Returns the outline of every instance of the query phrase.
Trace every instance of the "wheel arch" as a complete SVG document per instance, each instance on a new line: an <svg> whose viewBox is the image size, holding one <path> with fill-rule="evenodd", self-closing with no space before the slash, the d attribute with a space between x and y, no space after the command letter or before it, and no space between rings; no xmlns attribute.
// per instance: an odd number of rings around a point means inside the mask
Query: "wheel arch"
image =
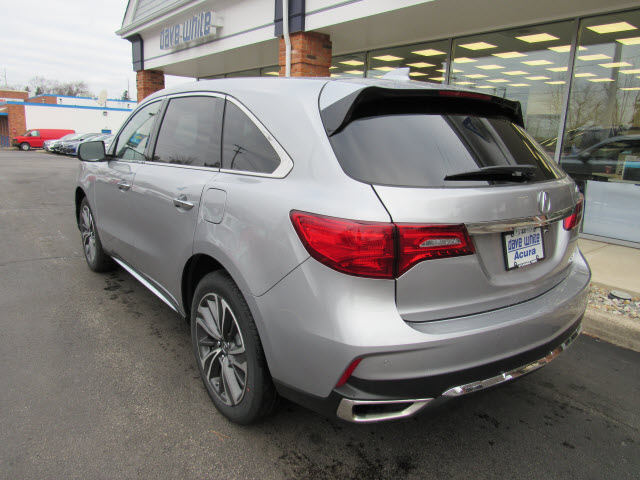
<svg viewBox="0 0 640 480"><path fill-rule="evenodd" d="M201 279L208 274L217 271L225 271L233 280L233 277L227 269L217 260L206 254L200 253L192 256L187 262L183 270L181 282L181 288L182 302L186 320L190 321L191 305L196 288Z"/></svg>
<svg viewBox="0 0 640 480"><path fill-rule="evenodd" d="M75 207L76 223L78 223L80 211L80 206L82 202L83 199L87 197L86 193L84 191L81 187L77 187L75 193Z"/></svg>

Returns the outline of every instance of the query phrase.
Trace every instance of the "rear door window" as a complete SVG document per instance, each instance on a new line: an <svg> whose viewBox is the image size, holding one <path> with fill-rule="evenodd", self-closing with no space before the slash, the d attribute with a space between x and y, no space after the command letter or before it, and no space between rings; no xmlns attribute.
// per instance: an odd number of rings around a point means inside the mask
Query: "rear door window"
<svg viewBox="0 0 640 480"><path fill-rule="evenodd" d="M353 178L366 183L383 185L417 187L442 187L479 186L504 182L494 180L464 181L445 180L445 177L463 173L478 171L483 167L516 166L532 166L536 168L528 177L530 182L544 181L560 178L563 174L535 141L523 129L506 118L469 115L426 114L414 113L404 114L395 112L390 115L378 115L356 119L330 138L333 149L344 171Z"/></svg>
<svg viewBox="0 0 640 480"><path fill-rule="evenodd" d="M222 119L224 107L224 98L197 96L195 97L182 97L171 99L168 106L160 128L153 158L154 161L174 164L220 168Z"/></svg>
<svg viewBox="0 0 640 480"><path fill-rule="evenodd" d="M269 174L274 172L280 164L280 158L268 140L257 126L240 108L230 101L227 101L224 116L222 169Z"/></svg>

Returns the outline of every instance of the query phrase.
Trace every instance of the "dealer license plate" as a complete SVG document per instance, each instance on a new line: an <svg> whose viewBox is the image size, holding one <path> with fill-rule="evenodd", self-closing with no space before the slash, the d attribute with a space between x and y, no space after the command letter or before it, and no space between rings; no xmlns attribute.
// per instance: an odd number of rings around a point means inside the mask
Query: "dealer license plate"
<svg viewBox="0 0 640 480"><path fill-rule="evenodd" d="M544 258L544 248L541 227L527 228L517 229L512 232L503 233L505 260L506 266L508 270L525 266L538 262Z"/></svg>

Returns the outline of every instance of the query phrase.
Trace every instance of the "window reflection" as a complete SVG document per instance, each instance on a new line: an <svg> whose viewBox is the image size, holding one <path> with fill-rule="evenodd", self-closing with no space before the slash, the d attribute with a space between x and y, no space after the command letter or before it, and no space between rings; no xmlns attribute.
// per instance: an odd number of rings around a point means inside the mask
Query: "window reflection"
<svg viewBox="0 0 640 480"><path fill-rule="evenodd" d="M397 68L410 68L409 77L413 80L444 84L446 76L446 64L449 48L449 41L434 42L377 50L368 53L368 64L367 77L379 78Z"/></svg>
<svg viewBox="0 0 640 480"><path fill-rule="evenodd" d="M554 155L557 141L560 119L568 81L568 67L573 25L571 21L502 31L457 39L454 43L453 61L450 81L452 85L475 89L494 95L520 101L522 106L526 129L545 149L550 156Z"/></svg>
<svg viewBox="0 0 640 480"><path fill-rule="evenodd" d="M361 78L365 76L365 53L356 53L354 54L338 56L333 57L330 69L330 76L333 78Z"/></svg>

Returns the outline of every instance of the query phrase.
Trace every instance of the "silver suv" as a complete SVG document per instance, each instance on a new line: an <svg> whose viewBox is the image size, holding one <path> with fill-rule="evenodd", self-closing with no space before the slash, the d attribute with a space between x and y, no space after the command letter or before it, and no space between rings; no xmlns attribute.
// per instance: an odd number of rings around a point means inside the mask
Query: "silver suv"
<svg viewBox="0 0 640 480"><path fill-rule="evenodd" d="M386 80L258 79L204 81L158 92L143 101L118 133L107 153L101 141L80 145L81 164L76 193L77 219L89 268L102 272L118 263L191 323L193 351L206 389L217 408L233 422L250 423L269 413L279 395L314 409L357 423L408 417L438 398L456 397L521 376L551 361L579 335L591 273L577 246L583 201L573 182L524 130L519 102L425 83Z"/></svg>

